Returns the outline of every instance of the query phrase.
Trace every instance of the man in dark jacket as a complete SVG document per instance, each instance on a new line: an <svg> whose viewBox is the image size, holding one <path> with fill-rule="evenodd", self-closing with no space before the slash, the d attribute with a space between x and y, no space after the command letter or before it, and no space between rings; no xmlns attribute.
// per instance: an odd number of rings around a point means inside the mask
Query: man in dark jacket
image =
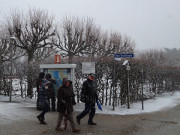
<svg viewBox="0 0 180 135"><path fill-rule="evenodd" d="M80 130L75 127L75 124L73 118L73 109L74 95L73 90L69 84L70 81L66 78L63 78L63 84L58 90L57 96L58 100L57 105L57 110L59 113L57 123L56 130L58 131L62 131L63 129L61 128L61 124L63 116L65 116L70 122L72 129L73 132L79 132Z"/></svg>
<svg viewBox="0 0 180 135"><path fill-rule="evenodd" d="M48 96L48 98L49 104L51 99L51 103L52 111L53 111L57 110L55 108L55 102L56 98L55 97L55 93L54 86L52 85L56 84L55 80L51 78L53 77L50 75L52 74L48 73L46 75L46 80L48 80L50 82L48 88L47 92ZM50 108L49 106L49 110L50 112Z"/></svg>
<svg viewBox="0 0 180 135"><path fill-rule="evenodd" d="M88 123L90 125L95 125L97 124L93 122L93 120L95 113L95 104L98 99L97 93L96 86L94 82L94 76L92 73L88 75L88 79L85 81L84 81L81 94L81 101L85 103L85 108L83 112L79 114L76 118L78 124L80 124L80 120L87 114L90 112Z"/></svg>

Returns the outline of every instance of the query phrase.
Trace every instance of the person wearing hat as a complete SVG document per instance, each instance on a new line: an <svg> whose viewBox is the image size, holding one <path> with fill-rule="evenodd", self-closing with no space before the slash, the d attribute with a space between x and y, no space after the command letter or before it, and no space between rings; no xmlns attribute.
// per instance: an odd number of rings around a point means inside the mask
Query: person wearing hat
<svg viewBox="0 0 180 135"><path fill-rule="evenodd" d="M63 129L61 127L61 123L64 116L65 116L66 119L70 121L70 124L73 132L78 132L82 130L76 128L75 123L73 119L73 107L74 95L73 90L70 86L69 84L70 82L71 81L66 78L63 78L63 85L60 87L59 87L57 95L58 102L57 103L57 111L59 112L58 117L56 129L58 131L62 131Z"/></svg>
<svg viewBox="0 0 180 135"><path fill-rule="evenodd" d="M95 113L95 104L98 99L97 91L96 86L96 84L94 82L94 76L95 78L94 73L93 75L92 73L88 75L88 79L85 81L83 83L80 100L85 103L85 107L84 111L80 113L80 114L76 116L76 120L78 124L80 124L80 120L84 117L90 112L88 121L88 125L97 125L95 124L97 123L93 122L93 120Z"/></svg>

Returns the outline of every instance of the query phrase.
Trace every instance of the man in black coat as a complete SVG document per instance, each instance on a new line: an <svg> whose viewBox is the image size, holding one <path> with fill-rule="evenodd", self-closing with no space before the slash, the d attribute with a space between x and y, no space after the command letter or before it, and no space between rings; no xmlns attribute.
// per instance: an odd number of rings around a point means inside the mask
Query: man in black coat
<svg viewBox="0 0 180 135"><path fill-rule="evenodd" d="M87 80L83 82L83 85L81 93L81 101L85 103L85 108L83 112L79 114L76 118L78 124L80 124L80 120L87 114L90 112L88 123L90 125L95 125L97 124L93 122L93 120L95 113L95 104L98 99L96 85L94 82L94 76L92 73L88 75L88 79Z"/></svg>

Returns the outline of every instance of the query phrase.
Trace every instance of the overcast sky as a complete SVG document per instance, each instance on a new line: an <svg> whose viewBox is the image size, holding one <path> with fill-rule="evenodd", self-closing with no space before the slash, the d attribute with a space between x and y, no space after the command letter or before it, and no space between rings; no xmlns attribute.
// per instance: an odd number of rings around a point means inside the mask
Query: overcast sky
<svg viewBox="0 0 180 135"><path fill-rule="evenodd" d="M136 45L136 49L140 50L149 49L149 48L154 49L161 49L165 47L170 48L180 48L180 0L0 0L0 16L2 16L12 8L16 8L24 10L28 9L30 7L35 7L43 9L47 9L50 12L54 13L57 19L61 19L63 17L67 15L73 15L81 17L84 16L89 16L95 19L96 24L101 26L102 30L114 31L118 31L123 35L127 35L131 37L135 41Z"/></svg>

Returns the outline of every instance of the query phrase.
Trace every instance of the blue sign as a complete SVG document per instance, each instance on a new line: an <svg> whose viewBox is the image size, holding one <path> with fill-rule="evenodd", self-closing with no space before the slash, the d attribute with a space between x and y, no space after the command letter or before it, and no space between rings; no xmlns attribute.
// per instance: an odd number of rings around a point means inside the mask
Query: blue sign
<svg viewBox="0 0 180 135"><path fill-rule="evenodd" d="M134 57L134 54L114 54L114 58L130 58Z"/></svg>

